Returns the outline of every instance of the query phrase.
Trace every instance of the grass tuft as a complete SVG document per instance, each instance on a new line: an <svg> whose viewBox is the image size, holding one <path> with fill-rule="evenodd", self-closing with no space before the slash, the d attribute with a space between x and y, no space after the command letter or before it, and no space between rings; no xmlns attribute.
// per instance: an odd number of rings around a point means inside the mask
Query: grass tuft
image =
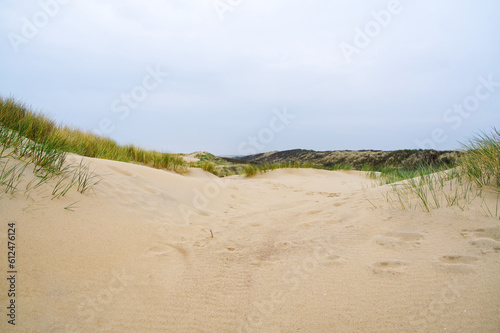
<svg viewBox="0 0 500 333"><path fill-rule="evenodd" d="M491 134L482 134L473 138L464 146L465 150L458 160L458 167L446 170L441 166L426 164L420 165L416 170L394 169L386 169L379 172L371 172L367 175L376 180L377 185L391 184L391 190L383 195L391 206L397 204L402 210L420 208L427 212L444 206L451 207L455 206L464 211L476 198L481 199L481 207L488 216L498 216L500 196L500 133L494 128ZM489 208L484 196L485 189L498 192L495 208Z"/></svg>
<svg viewBox="0 0 500 333"><path fill-rule="evenodd" d="M491 187L500 188L500 133L495 127L490 134L482 133L472 139L467 143L463 145L467 152L459 161L460 168L465 176L471 181L479 187Z"/></svg>
<svg viewBox="0 0 500 333"><path fill-rule="evenodd" d="M51 153L73 153L83 156L127 162L133 162L143 164L155 168L168 170L183 173L187 171L188 165L181 156L142 149L132 145L123 146L108 138L102 137L95 134L64 126L59 126L46 116L34 111L23 103L12 98L0 98L0 125L13 134L7 135L2 139L7 146L16 148L19 143L17 136L31 140L34 144L38 144L42 146L41 150L49 153L48 146ZM36 163L42 167L50 165L52 157L35 153Z"/></svg>

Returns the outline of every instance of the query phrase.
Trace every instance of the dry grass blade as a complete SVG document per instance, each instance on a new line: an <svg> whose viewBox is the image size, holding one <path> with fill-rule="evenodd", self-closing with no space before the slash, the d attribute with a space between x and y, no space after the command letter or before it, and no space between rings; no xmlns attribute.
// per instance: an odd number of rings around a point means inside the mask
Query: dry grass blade
<svg viewBox="0 0 500 333"><path fill-rule="evenodd" d="M500 196L500 134L495 128L490 135L482 134L471 140L465 145L467 149L459 160L459 167L444 172L431 166L424 166L418 170L408 173L408 176L418 174L418 177L410 178L397 186L392 186L392 192L397 195L397 200L402 209L419 206L429 213L433 209L439 209L444 203L448 207L457 207L463 211L474 201L479 197L482 201L480 205L487 216L497 216ZM483 190L487 188L497 192L496 210L494 215L486 201ZM394 179L392 175L370 173L369 177L377 179L380 185ZM386 200L391 201L395 200L387 193ZM400 170L397 176L401 176Z"/></svg>

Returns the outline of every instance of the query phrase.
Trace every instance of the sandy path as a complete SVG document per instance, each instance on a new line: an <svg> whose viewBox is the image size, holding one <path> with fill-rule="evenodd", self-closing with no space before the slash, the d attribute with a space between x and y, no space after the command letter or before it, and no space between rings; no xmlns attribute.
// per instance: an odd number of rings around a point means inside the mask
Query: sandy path
<svg viewBox="0 0 500 333"><path fill-rule="evenodd" d="M104 179L93 196L73 193L59 200L44 198L48 190L42 188L27 201L22 195L0 200L1 222L15 221L18 229L18 324L13 331L4 318L0 323L0 331L39 332L440 332L500 332L500 228L498 219L486 216L479 207L471 206L468 211L446 208L429 213L373 207L366 198L377 196L381 188L372 189L370 180L358 172L331 172L315 170L279 170L252 178L232 177L222 180L200 170L193 170L185 176L118 162L86 159ZM77 200L75 211L63 209ZM7 304L6 292L0 292L2 304ZM2 279L0 290L8 290L7 282ZM6 232L2 231L0 239L4 248ZM6 250L1 251L2 266L6 260Z"/></svg>

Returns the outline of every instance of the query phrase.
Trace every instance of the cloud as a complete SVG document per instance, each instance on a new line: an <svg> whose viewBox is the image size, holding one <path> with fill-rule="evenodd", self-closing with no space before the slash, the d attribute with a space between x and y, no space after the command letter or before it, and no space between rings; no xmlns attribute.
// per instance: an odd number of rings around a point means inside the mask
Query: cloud
<svg viewBox="0 0 500 333"><path fill-rule="evenodd" d="M70 124L90 129L97 127L102 118L112 118L117 128L110 136L120 141L133 142L147 147L186 152L203 149L218 153L234 154L240 141L265 126L274 108L286 106L301 118L267 146L267 150L301 147L314 149L343 148L338 145L340 136L348 137L349 141L342 140L344 147L391 149L404 143L407 148L416 148L415 141L438 127L444 127L451 139L439 145L442 149L454 147L456 139L469 134L471 125L488 129L500 105L500 90L481 105L477 114L455 132L443 120L443 111L472 92L479 76L493 75L500 80L500 38L497 32L500 27L496 15L500 7L495 0L483 0L480 5L463 0L417 1L401 0L402 12L392 17L390 24L373 37L348 64L339 46L343 43L353 43L358 29L363 30L374 18L373 14L388 9L389 1L325 0L298 1L272 0L233 1L234 9L226 12L224 21L220 20L212 1L200 0L179 1L147 0L140 2L128 0L86 1L73 0L61 6L58 12L16 55L8 43L8 33L21 33L24 18L31 20L42 8L38 1L5 1L0 4L0 34L4 36L0 45L0 95L12 94ZM140 85L148 66L159 66L170 73L169 77L132 111L129 119L119 120L112 111L113 101ZM41 0L45 3L61 0Z"/></svg>

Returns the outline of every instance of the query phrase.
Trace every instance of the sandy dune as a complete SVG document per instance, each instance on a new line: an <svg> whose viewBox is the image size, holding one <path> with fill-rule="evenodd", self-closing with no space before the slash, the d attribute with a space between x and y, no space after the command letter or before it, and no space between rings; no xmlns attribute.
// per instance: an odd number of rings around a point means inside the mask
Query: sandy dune
<svg viewBox="0 0 500 333"><path fill-rule="evenodd" d="M73 191L62 199L50 200L49 188L40 188L27 199L21 194L0 200L2 270L6 271L6 223L15 220L17 227L18 287L16 328L12 329L2 313L0 332L477 332L500 332L500 220L486 215L477 203L464 212L455 208L444 208L427 213L415 210L402 211L384 206L380 188L371 188L372 181L359 172L333 172L304 169L279 170L252 178L236 177L221 179L197 169L183 175L112 161L85 159L103 179L92 194L82 195ZM0 298L5 314L7 301L7 281L2 277ZM366 198L379 201L381 208L374 208ZM64 208L75 202L73 211Z"/></svg>

